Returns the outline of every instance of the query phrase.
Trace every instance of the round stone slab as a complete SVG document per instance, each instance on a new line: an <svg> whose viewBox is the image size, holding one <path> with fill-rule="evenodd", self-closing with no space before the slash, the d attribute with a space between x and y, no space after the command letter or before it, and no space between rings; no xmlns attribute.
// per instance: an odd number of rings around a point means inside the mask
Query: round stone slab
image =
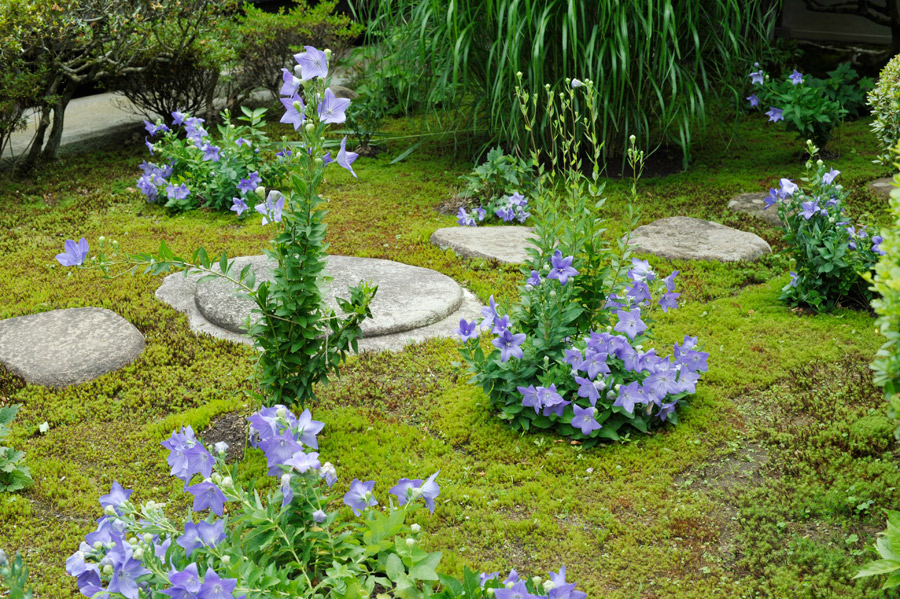
<svg viewBox="0 0 900 599"><path fill-rule="evenodd" d="M364 320L361 326L363 337L375 337L408 331L437 323L456 311L463 300L462 290L455 281L436 271L386 260L329 255L325 272L333 278L324 291L326 302L340 315L336 297L349 298L348 288L370 280L379 288L370 306L373 318ZM210 323L234 333L245 333L247 319L255 305L250 299L238 297L235 293L236 287L227 281L219 279L198 284L195 294L195 305ZM235 273L250 263L258 282L271 279L275 263L262 256L235 258Z"/></svg>
<svg viewBox="0 0 900 599"><path fill-rule="evenodd" d="M762 220L775 227L781 228L782 226L775 205L766 211L764 199L770 195L767 193L757 192L755 193L746 193L740 194L731 199L728 204L728 208L734 212L743 213Z"/></svg>
<svg viewBox="0 0 900 599"><path fill-rule="evenodd" d="M494 259L500 262L514 264L524 263L529 259L525 250L533 236L533 229L529 227L515 226L485 227L466 227L460 226L438 229L430 237L431 243L443 249L451 249L459 255L465 258Z"/></svg>
<svg viewBox="0 0 900 599"><path fill-rule="evenodd" d="M895 189L893 185L893 177L882 178L877 179L868 184L868 189L879 198L887 201L890 197L890 193Z"/></svg>
<svg viewBox="0 0 900 599"><path fill-rule="evenodd" d="M141 354L144 348L144 337L133 325L112 311L100 308L72 308L27 315L0 321L0 364L29 383L59 388L86 382L130 364Z"/></svg>
<svg viewBox="0 0 900 599"><path fill-rule="evenodd" d="M735 261L757 259L763 254L772 252L766 241L754 234L737 230L718 223L687 217L678 216L661 219L637 228L630 242L635 251L648 253L669 259Z"/></svg>

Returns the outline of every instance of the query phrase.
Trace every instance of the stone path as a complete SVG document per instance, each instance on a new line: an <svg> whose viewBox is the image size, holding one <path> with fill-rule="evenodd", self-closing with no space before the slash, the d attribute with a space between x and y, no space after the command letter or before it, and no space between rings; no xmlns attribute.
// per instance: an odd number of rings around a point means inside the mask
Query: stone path
<svg viewBox="0 0 900 599"><path fill-rule="evenodd" d="M687 217L669 217L637 228L630 242L636 252L648 253L670 259L734 261L753 260L771 251L769 244L757 235L737 230L718 223Z"/></svg>
<svg viewBox="0 0 900 599"><path fill-rule="evenodd" d="M740 194L731 199L728 204L728 208L735 212L743 213L762 220L775 227L781 228L782 224L778 216L777 207L773 206L765 210L765 199L770 194L761 192L747 193Z"/></svg>
<svg viewBox="0 0 900 599"><path fill-rule="evenodd" d="M432 337L453 336L461 318L471 319L480 314L481 305L472 294L464 290L452 279L435 271L385 260L330 255L326 272L335 278L326 289L326 301L340 315L335 296L349 297L348 287L370 279L379 287L371 306L373 317L362 324L363 339L359 343L360 351L401 349L406 343L419 342ZM199 276L177 273L167 277L156 293L157 297L187 315L192 330L241 343L253 343L243 332L255 303L234 294L235 287L223 279L197 284ZM274 264L264 256L235 258L237 272L247 264L251 265L258 281L270 280Z"/></svg>
<svg viewBox="0 0 900 599"><path fill-rule="evenodd" d="M886 201L890 199L890 194L895 188L893 185L893 177L882 178L877 179L868 184L867 188L879 198Z"/></svg>
<svg viewBox="0 0 900 599"><path fill-rule="evenodd" d="M86 382L130 364L141 354L144 348L144 336L130 323L112 311L100 308L75 308L57 310L13 318L0 321L0 364L29 383L59 388Z"/></svg>
<svg viewBox="0 0 900 599"><path fill-rule="evenodd" d="M466 227L461 226L437 229L430 237L431 243L443 249L451 249L463 258L494 259L502 263L519 264L527 262L528 256L525 250L529 245L529 241L533 236L533 229L529 227L515 226L483 227Z"/></svg>

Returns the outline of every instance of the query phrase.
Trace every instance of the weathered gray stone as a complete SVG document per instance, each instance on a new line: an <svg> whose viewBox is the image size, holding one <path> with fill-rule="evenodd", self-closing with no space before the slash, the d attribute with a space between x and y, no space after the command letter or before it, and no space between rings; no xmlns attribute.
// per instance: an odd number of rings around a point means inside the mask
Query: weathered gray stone
<svg viewBox="0 0 900 599"><path fill-rule="evenodd" d="M775 227L781 228L782 224L778 216L777 207L773 206L766 210L764 199L770 194L761 192L747 193L740 194L731 199L728 204L728 208L735 212L743 213L762 220Z"/></svg>
<svg viewBox="0 0 900 599"><path fill-rule="evenodd" d="M630 242L635 251L648 253L670 259L736 261L757 259L763 254L772 252L769 244L757 235L737 230L718 223L687 217L669 217L637 228Z"/></svg>
<svg viewBox="0 0 900 599"><path fill-rule="evenodd" d="M144 336L130 323L112 311L100 308L72 308L27 315L0 321L0 364L30 383L59 388L86 382L130 364L140 355L144 348Z"/></svg>
<svg viewBox="0 0 900 599"><path fill-rule="evenodd" d="M893 177L882 178L877 179L868 184L868 189L879 198L886 201L890 199L890 194L895 188L893 184Z"/></svg>
<svg viewBox="0 0 900 599"><path fill-rule="evenodd" d="M461 226L437 229L430 237L431 243L443 249L451 249L463 258L494 259L502 263L519 264L524 263L529 259L525 250L533 236L533 229L529 227L517 226L483 227L465 227Z"/></svg>
<svg viewBox="0 0 900 599"><path fill-rule="evenodd" d="M357 98L358 94L353 90L346 86L333 83L330 86L330 88L337 98L344 98L353 100Z"/></svg>
<svg viewBox="0 0 900 599"><path fill-rule="evenodd" d="M422 341L431 337L452 335L462 318L471 319L480 314L481 306L471 294L463 290L450 278L431 270L384 260L338 256L329 256L326 272L335 278L326 289L326 302L338 311L335 296L348 297L347 287L371 279L379 288L371 306L373 317L362 324L363 336L359 343L360 351L400 349L408 343ZM214 281L198 284L196 274L186 277L181 273L167 276L156 294L158 298L187 314L192 330L241 343L252 343L242 332L253 305L249 300L237 297L227 282ZM263 256L236 258L238 269L250 263L260 282L271 275L273 264Z"/></svg>

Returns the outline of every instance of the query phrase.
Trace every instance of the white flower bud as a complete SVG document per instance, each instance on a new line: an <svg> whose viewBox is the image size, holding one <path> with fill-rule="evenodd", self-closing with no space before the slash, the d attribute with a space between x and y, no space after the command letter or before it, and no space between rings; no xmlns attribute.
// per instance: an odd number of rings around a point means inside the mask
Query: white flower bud
<svg viewBox="0 0 900 599"><path fill-rule="evenodd" d="M636 137L633 133L629 138L630 141L633 145L636 141Z"/></svg>
<svg viewBox="0 0 900 599"><path fill-rule="evenodd" d="M135 560L140 561L143 559L144 555L144 551L142 548L138 547L138 548L134 550L132 556Z"/></svg>
<svg viewBox="0 0 900 599"><path fill-rule="evenodd" d="M517 71L516 76L516 77L520 79L522 78L523 74L521 71Z"/></svg>
<svg viewBox="0 0 900 599"><path fill-rule="evenodd" d="M115 508L111 505L107 505L104 509L104 514L108 516L116 516Z"/></svg>
<svg viewBox="0 0 900 599"><path fill-rule="evenodd" d="M113 566L109 564L105 565L104 565L102 570L104 575L110 576L113 574L114 570Z"/></svg>
<svg viewBox="0 0 900 599"><path fill-rule="evenodd" d="M307 133L312 134L315 130L315 125L312 123L307 123L305 126Z"/></svg>
<svg viewBox="0 0 900 599"><path fill-rule="evenodd" d="M406 540L406 544L408 547L412 547L415 545L416 541L414 538L410 537L409 536Z"/></svg>
<svg viewBox="0 0 900 599"><path fill-rule="evenodd" d="M325 57L326 55L326 60L330 60L332 55L332 50L328 48L327 47L324 51Z"/></svg>
<svg viewBox="0 0 900 599"><path fill-rule="evenodd" d="M233 484L233 480L231 476L227 476L222 479L221 487L224 488L232 488L234 483Z"/></svg>
<svg viewBox="0 0 900 599"><path fill-rule="evenodd" d="M211 478L213 482L217 485L220 485L222 481L222 476L218 473L217 472L212 474Z"/></svg>
<svg viewBox="0 0 900 599"><path fill-rule="evenodd" d="M153 539L153 535L149 533L145 533L143 536L143 540L147 543L151 543Z"/></svg>
<svg viewBox="0 0 900 599"><path fill-rule="evenodd" d="M97 541L92 544L93 548L98 551L102 549L103 547L103 543L99 541Z"/></svg>
<svg viewBox="0 0 900 599"><path fill-rule="evenodd" d="M292 106L296 112L297 111L299 113L303 111L303 104L298 100L293 102Z"/></svg>
<svg viewBox="0 0 900 599"><path fill-rule="evenodd" d="M156 503L152 500L150 500L146 502L145 506L147 510L152 510L156 508Z"/></svg>
<svg viewBox="0 0 900 599"><path fill-rule="evenodd" d="M585 84L576 78L571 80L571 88L576 89L583 86Z"/></svg>
<svg viewBox="0 0 900 599"><path fill-rule="evenodd" d="M419 524L415 523L411 525L411 529L413 533L418 533L421 531L421 527Z"/></svg>
<svg viewBox="0 0 900 599"><path fill-rule="evenodd" d="M286 414L286 408L282 406L277 409L276 414L279 418L284 418Z"/></svg>
<svg viewBox="0 0 900 599"><path fill-rule="evenodd" d="M130 545L135 546L138 544L138 539L135 537L131 537L127 539L127 541Z"/></svg>
<svg viewBox="0 0 900 599"><path fill-rule="evenodd" d="M819 166L823 166L824 164L823 160L819 159L816 162L817 165Z"/></svg>
<svg viewBox="0 0 900 599"><path fill-rule="evenodd" d="M265 193L266 193L265 187L261 186L260 186L255 189L255 193L259 196L261 197L265 197Z"/></svg>
<svg viewBox="0 0 900 599"><path fill-rule="evenodd" d="M230 556L228 555L224 555L221 557L221 561L225 564L229 564L231 560Z"/></svg>
<svg viewBox="0 0 900 599"><path fill-rule="evenodd" d="M540 576L535 576L531 578L533 583L536 587L540 587L541 584L543 580Z"/></svg>
<svg viewBox="0 0 900 599"><path fill-rule="evenodd" d="M545 592L549 594L549 592L555 588L553 581L548 579L543 582L543 588Z"/></svg>
<svg viewBox="0 0 900 599"><path fill-rule="evenodd" d="M300 65L296 65L294 68L294 74L298 77L302 77L302 70Z"/></svg>

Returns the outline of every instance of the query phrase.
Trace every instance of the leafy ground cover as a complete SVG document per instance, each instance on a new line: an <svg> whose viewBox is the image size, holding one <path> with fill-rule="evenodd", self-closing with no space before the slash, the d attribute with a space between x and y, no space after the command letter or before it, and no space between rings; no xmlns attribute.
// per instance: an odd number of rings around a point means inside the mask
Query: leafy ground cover
<svg viewBox="0 0 900 599"><path fill-rule="evenodd" d="M467 384L459 366L455 340L437 340L398 353L366 354L350 360L340 379L321 391L314 417L326 423L319 451L338 467L341 494L352 478L373 479L382 498L399 477L441 470L442 491L435 516L422 520L430 550L443 550L446 569L545 571L562 564L590 597L881 597L875 581L850 581L884 522L880 510L900 502L898 456L880 391L871 386L868 365L881 342L871 314L844 310L818 316L787 308L776 301L790 265L773 255L751 264L671 262L650 258L658 272L680 269L683 309L656 314L658 343L669 346L686 332L701 337L711 367L679 425L653 437L633 437L621 444L589 450L547 436L515 433L495 419L482 392ZM0 181L0 319L65 307L102 306L116 311L143 331L148 347L135 364L90 383L59 391L29 386L0 367L0 404L23 404L10 443L25 452L36 484L24 493L0 496L0 538L5 550L25 553L38 597L69 597L78 594L62 565L100 514L97 498L116 480L135 491L134 500L170 501L169 510L187 509L180 488L169 476L161 441L181 422L230 438L236 414L247 413L253 350L190 332L185 318L153 297L159 278L127 276L111 281L89 272L70 273L52 260L66 237L106 235L133 252L154 250L162 239L177 253L200 246L234 255L256 254L269 237L257 220L200 212L169 216L159 207L146 204L134 185L143 145L118 151L70 156L32 179ZM402 146L354 163L359 181L342 172L330 176L327 186L330 252L391 259L442 271L480 296L512 297L520 276L515 267L458 258L427 243L433 229L456 222L434 210L471 167L436 142L391 166ZM707 132L690 172L640 182L641 223L676 214L706 218L758 233L779 249L779 232L760 221L727 212L727 200L737 192L767 190L781 177L799 177L804 169L792 138L754 122L739 123L737 141L727 145L722 125ZM832 162L851 191L849 210L855 219L868 212L878 219L886 206L864 188L870 179L888 174L871 163L876 148L865 120L845 126L831 146L842 154ZM621 234L630 181L610 179L607 188L610 235ZM267 485L261 453L249 450L247 475ZM413 131L414 123L396 120L388 125L394 135Z"/></svg>

